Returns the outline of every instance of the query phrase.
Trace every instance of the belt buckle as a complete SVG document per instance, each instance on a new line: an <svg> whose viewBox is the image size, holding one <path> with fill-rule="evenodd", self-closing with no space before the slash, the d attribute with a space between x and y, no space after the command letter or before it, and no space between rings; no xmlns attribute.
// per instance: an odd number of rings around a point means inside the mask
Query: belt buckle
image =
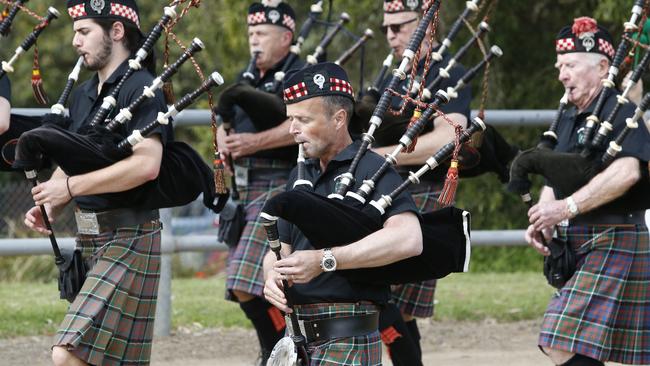
<svg viewBox="0 0 650 366"><path fill-rule="evenodd" d="M248 186L249 178L249 168L236 165L234 166L235 174L235 182L237 186L241 186L244 187Z"/></svg>
<svg viewBox="0 0 650 366"><path fill-rule="evenodd" d="M296 334L293 328L293 324L289 315L285 315L285 321L287 330L287 334L290 336L295 336ZM303 320L298 319L298 323L299 329L303 337L307 340L307 337L305 325L305 321Z"/></svg>
<svg viewBox="0 0 650 366"><path fill-rule="evenodd" d="M87 212L75 211L75 220L77 224L78 233L81 234L94 235L98 235L100 232L98 223L97 214L92 212Z"/></svg>

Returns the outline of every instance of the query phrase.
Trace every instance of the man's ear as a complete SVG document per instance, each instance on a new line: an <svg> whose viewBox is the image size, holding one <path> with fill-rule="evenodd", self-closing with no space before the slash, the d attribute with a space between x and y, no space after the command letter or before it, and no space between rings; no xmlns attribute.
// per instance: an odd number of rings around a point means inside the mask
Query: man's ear
<svg viewBox="0 0 650 366"><path fill-rule="evenodd" d="M293 41L293 33L290 31L287 30L283 32L281 39L282 45L286 47L290 47Z"/></svg>
<svg viewBox="0 0 650 366"><path fill-rule="evenodd" d="M110 34L111 39L115 42L119 42L123 40L125 37L125 30L124 26L122 22L116 21L117 22L113 22L111 29Z"/></svg>
<svg viewBox="0 0 650 366"><path fill-rule="evenodd" d="M610 65L610 63L607 58L604 57L600 59L598 72L602 79L606 78Z"/></svg>
<svg viewBox="0 0 650 366"><path fill-rule="evenodd" d="M346 110L341 108L334 115L335 125L336 129L340 129L343 128L347 130L347 120L348 118Z"/></svg>

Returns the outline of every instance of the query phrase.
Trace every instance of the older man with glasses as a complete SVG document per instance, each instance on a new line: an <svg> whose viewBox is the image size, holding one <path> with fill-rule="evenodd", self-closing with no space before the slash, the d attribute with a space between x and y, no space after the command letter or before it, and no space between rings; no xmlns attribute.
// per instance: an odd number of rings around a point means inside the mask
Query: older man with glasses
<svg viewBox="0 0 650 366"><path fill-rule="evenodd" d="M392 301L382 312L380 319L380 329L382 333L382 339L388 347L394 365L421 365L420 336L415 318L432 317L434 308L434 296L436 280L392 287ZM424 0L384 0L384 16L381 28L396 59L400 61L418 24ZM420 137L413 153L399 155L397 170L405 179L409 170L417 170L431 154L453 139L455 135L454 128L441 117L436 117L433 122L434 128L427 131ZM432 211L444 183L445 175L444 169L427 173L421 179L421 184L411 185L410 192L421 212ZM470 115L471 92L469 88L463 88L457 97L441 108L448 118L466 128ZM440 46L436 40L429 44L427 35L422 50L422 58L416 67L418 75L422 73L426 54L437 50ZM461 64L450 71L451 76L440 85L441 90L453 86L466 70ZM444 54L443 60L430 69L426 82L430 82L437 77L439 67L446 64L451 56ZM392 152L397 145L383 146L375 142L373 150L381 155ZM400 94L406 94L410 83L410 76L398 85L397 90ZM402 99L394 96L390 104L392 109L399 111ZM380 89L380 94L388 85L391 78L387 78ZM408 108L405 115L411 115L414 111Z"/></svg>

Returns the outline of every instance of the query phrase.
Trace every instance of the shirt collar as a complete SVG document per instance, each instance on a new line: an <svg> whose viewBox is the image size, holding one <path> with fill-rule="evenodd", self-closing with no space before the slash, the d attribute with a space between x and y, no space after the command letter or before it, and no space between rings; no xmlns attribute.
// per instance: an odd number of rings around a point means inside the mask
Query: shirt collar
<svg viewBox="0 0 650 366"><path fill-rule="evenodd" d="M129 67L128 64L128 59L127 59L117 67L117 68L109 77L104 83L103 89L107 86L113 85L118 82L121 78L127 71ZM96 72L94 76L85 86L84 89L85 94L96 99L97 95L97 86L99 82L98 75Z"/></svg>

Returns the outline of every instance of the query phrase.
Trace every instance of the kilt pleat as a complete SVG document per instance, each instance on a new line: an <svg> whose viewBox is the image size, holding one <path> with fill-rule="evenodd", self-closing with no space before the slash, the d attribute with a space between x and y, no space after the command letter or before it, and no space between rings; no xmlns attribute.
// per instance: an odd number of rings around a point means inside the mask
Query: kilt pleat
<svg viewBox="0 0 650 366"><path fill-rule="evenodd" d="M229 250L226 283L225 299L236 301L236 297L232 296L232 290L238 290L262 298L264 285L262 269L263 259L269 248L266 231L259 221L259 215L267 200L284 191L287 180L258 181L252 182L246 187L240 188L240 202L245 205L246 217L246 223L237 246Z"/></svg>
<svg viewBox="0 0 650 366"><path fill-rule="evenodd" d="M120 228L115 231L94 236L81 235L77 240L77 246L83 249L85 259L89 256L94 263L79 294L70 306L55 338L55 345L66 346L73 354L92 365L144 365L149 364L151 350L158 284L160 272L160 223L156 221L130 228Z"/></svg>
<svg viewBox="0 0 650 366"><path fill-rule="evenodd" d="M577 253L579 270L549 303L542 325L539 341L541 346L582 354L599 360L639 365L650 364L650 245L647 228L639 225L614 227L600 226L559 228L559 237L567 239Z"/></svg>
<svg viewBox="0 0 650 366"><path fill-rule="evenodd" d="M434 298L437 280L430 280L422 282L391 286L392 300L402 313L417 317L424 318L433 316L434 312ZM442 184L432 184L428 185L421 185L417 188L410 191L417 207L420 212L428 212L433 211L442 188Z"/></svg>

